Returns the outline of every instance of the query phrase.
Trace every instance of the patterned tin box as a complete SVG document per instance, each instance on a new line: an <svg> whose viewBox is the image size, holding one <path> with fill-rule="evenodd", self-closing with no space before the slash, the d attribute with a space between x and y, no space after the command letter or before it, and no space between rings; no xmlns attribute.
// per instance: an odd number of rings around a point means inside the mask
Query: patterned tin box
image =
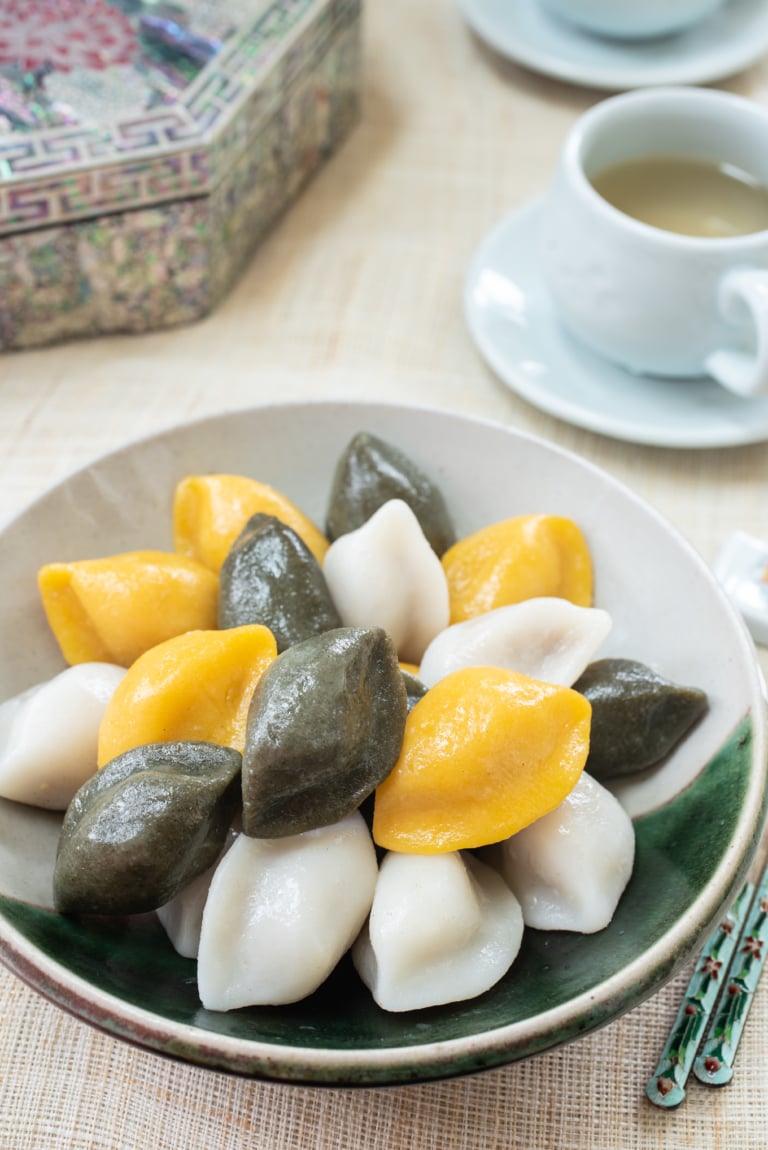
<svg viewBox="0 0 768 1150"><path fill-rule="evenodd" d="M346 134L358 112L360 84L360 0L0 0L0 349L19 348L105 332L136 332L193 321L211 310L231 286L264 233Z"/></svg>

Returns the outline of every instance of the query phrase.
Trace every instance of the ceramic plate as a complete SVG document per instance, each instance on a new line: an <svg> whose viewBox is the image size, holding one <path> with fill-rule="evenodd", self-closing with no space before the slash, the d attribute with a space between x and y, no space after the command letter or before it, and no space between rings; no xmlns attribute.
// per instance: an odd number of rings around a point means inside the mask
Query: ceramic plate
<svg viewBox="0 0 768 1150"><path fill-rule="evenodd" d="M548 14L536 0L460 0L460 7L469 26L494 50L534 71L577 84L608 90L621 90L661 84L707 84L750 67L768 51L768 6L761 0L729 0L717 14L676 35L640 42L611 40L589 35Z"/></svg>
<svg viewBox="0 0 768 1150"><path fill-rule="evenodd" d="M471 262L464 287L464 309L470 333L487 363L507 386L536 407L573 424L625 441L666 447L687 448L725 447L763 441L768 437L768 399L745 399L735 396L710 379L678 380L639 376L605 360L571 338L559 325L546 289L539 275L538 239L543 200L537 199L506 215L481 242Z"/></svg>
<svg viewBox="0 0 768 1150"><path fill-rule="evenodd" d="M117 921L58 916L49 907L58 818L14 803L0 803L0 952L11 969L55 1003L115 1036L200 1065L282 1081L341 1085L405 1083L467 1073L545 1051L606 1023L645 998L685 962L740 885L763 819L766 790L766 723L757 667L748 633L704 564L669 526L624 487L590 464L541 441L497 425L445 412L384 405L322 403L254 409L216 416L129 446L68 478L0 531L0 641L7 657L0 661L0 699L50 676L63 667L39 604L34 577L41 564L140 548L171 548L171 492L186 474L225 471L254 475L277 486L322 524L334 463L354 433L365 428L400 446L441 485L459 534L520 512L549 511L573 517L586 533L596 571L596 601L613 615L613 631L603 653L619 653L648 662L677 682L700 686L710 695L707 715L668 762L623 795L637 822L637 866L611 926L599 934L585 936L527 931L519 958L503 981L474 1001L412 1013L389 1015L378 1009L345 959L318 993L292 1006L213 1013L200 1008L193 962L175 954L153 915Z"/></svg>

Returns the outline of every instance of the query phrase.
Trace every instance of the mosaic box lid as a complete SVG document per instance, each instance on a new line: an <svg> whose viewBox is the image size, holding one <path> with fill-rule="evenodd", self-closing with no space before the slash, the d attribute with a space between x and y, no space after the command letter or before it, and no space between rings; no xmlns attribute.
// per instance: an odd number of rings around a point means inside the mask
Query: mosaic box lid
<svg viewBox="0 0 768 1150"><path fill-rule="evenodd" d="M315 21L314 39L330 36L345 0L3 0L0 4L0 234L21 231L209 193L254 133L254 119L267 118L276 108L288 69L301 67L302 61L290 59L294 44L307 51L302 30Z"/></svg>

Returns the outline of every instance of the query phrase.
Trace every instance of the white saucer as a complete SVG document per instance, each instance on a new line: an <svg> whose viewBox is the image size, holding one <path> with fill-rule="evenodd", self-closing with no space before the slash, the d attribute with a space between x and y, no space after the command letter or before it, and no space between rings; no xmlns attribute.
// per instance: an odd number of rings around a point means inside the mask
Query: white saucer
<svg viewBox="0 0 768 1150"><path fill-rule="evenodd" d="M768 439L768 398L746 400L733 395L710 379L676 380L637 376L599 357L572 339L560 326L538 272L538 231L543 200L537 199L503 218L481 243L472 260L464 286L464 308L470 332L486 362L509 388L538 408L575 425L621 440L666 447L691 448L722 447L759 442Z"/></svg>
<svg viewBox="0 0 768 1150"><path fill-rule="evenodd" d="M768 51L768 5L762 0L728 0L721 11L676 35L640 42L609 40L584 33L545 11L536 0L458 0L464 17L475 33L500 54L535 71L574 83L602 89L621 90L660 84L706 84L734 74L752 65Z"/></svg>

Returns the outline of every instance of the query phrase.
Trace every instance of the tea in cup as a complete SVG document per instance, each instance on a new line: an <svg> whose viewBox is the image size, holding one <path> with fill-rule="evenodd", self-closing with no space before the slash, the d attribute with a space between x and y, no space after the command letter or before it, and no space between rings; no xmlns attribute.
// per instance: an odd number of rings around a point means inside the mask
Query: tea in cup
<svg viewBox="0 0 768 1150"><path fill-rule="evenodd" d="M768 111L740 96L708 89L655 87L606 99L581 116L568 135L545 203L541 242L542 275L561 323L577 339L606 358L635 373L673 377L711 376L734 392L747 396L768 394Z"/></svg>
<svg viewBox="0 0 768 1150"><path fill-rule="evenodd" d="M724 0L540 0L544 7L573 25L593 34L614 38L636 39L674 34L711 15L724 4Z"/></svg>
<svg viewBox="0 0 768 1150"><path fill-rule="evenodd" d="M591 184L607 202L630 217L660 229L685 235L715 238L750 234L768 229L768 188L758 183L748 172L695 157L667 155L649 155L613 164L594 174Z"/></svg>

